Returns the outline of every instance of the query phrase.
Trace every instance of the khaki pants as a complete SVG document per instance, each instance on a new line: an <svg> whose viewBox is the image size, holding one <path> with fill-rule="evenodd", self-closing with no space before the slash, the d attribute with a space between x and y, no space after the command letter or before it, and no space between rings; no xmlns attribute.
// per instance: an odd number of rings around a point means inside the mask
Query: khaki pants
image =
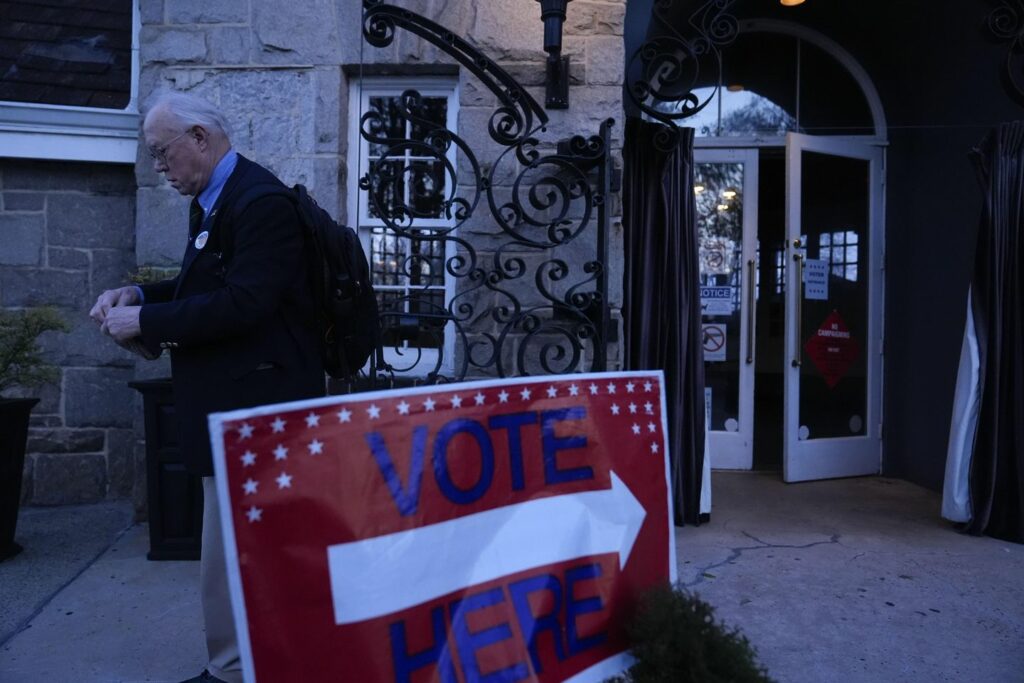
<svg viewBox="0 0 1024 683"><path fill-rule="evenodd" d="M209 660L207 668L212 675L229 683L239 683L243 681L233 614L227 578L220 517L215 479L211 477L203 477L204 504L200 574L200 585Z"/></svg>

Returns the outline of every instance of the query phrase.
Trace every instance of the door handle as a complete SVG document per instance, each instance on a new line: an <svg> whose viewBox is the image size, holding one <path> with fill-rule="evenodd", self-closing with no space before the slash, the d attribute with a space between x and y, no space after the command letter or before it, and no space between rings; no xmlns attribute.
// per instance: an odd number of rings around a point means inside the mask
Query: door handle
<svg viewBox="0 0 1024 683"><path fill-rule="evenodd" d="M746 363L751 364L754 360L753 352L754 346L754 313L756 280L755 267L755 260L750 258L747 262L748 269L747 288L748 297L747 306L747 348Z"/></svg>
<svg viewBox="0 0 1024 683"><path fill-rule="evenodd" d="M794 253L793 258L796 269L796 302L795 306L796 322L796 327L794 357L792 360L792 367L801 367L801 362L799 342L802 329L802 311L803 289L803 255L799 253Z"/></svg>

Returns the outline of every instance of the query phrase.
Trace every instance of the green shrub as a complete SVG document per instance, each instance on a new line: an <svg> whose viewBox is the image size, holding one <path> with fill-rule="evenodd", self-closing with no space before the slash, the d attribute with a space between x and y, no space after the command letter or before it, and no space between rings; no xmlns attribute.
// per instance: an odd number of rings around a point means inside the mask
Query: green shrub
<svg viewBox="0 0 1024 683"><path fill-rule="evenodd" d="M44 307L19 311L0 309L0 394L13 386L32 387L54 380L58 375L58 368L44 361L38 342L39 335L47 331L66 331L70 328L55 308Z"/></svg>
<svg viewBox="0 0 1024 683"><path fill-rule="evenodd" d="M738 629L728 630L724 624L715 620L713 607L679 585L673 587L666 584L651 591L643 597L634 618L627 628L631 653L637 661L625 674L613 679L608 683L772 683L766 670L757 663L756 651Z"/></svg>

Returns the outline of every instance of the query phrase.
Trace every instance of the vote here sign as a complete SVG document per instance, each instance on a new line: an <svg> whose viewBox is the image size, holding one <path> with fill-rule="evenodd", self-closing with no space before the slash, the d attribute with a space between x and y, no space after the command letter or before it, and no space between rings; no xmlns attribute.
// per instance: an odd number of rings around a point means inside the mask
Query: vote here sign
<svg viewBox="0 0 1024 683"><path fill-rule="evenodd" d="M634 372L492 380L327 398L214 415L210 421L231 589L247 683L293 681L439 683L539 681L600 681L628 666L624 628L643 590L676 578L662 373Z"/></svg>

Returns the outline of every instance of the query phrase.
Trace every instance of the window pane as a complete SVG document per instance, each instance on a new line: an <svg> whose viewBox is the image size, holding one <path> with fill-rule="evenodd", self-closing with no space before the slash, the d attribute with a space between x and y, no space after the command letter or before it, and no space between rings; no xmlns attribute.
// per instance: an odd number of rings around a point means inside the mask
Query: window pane
<svg viewBox="0 0 1024 683"><path fill-rule="evenodd" d="M427 218L443 218L443 204L445 196L446 174L445 168L441 162L421 161L414 161L409 164L408 182L410 193L410 204L415 216Z"/></svg>
<svg viewBox="0 0 1024 683"><path fill-rule="evenodd" d="M403 171L404 161L375 161L370 163L370 176L372 180L371 193L367 200L369 217L377 218L401 219L402 210L405 205L405 180Z"/></svg>
<svg viewBox="0 0 1024 683"><path fill-rule="evenodd" d="M85 9L86 3L74 3L79 6L58 7L60 3L25 0L4 3L0 25L0 100L48 104L123 109L129 104L131 86L132 0L111 0L103 4L103 10Z"/></svg>

